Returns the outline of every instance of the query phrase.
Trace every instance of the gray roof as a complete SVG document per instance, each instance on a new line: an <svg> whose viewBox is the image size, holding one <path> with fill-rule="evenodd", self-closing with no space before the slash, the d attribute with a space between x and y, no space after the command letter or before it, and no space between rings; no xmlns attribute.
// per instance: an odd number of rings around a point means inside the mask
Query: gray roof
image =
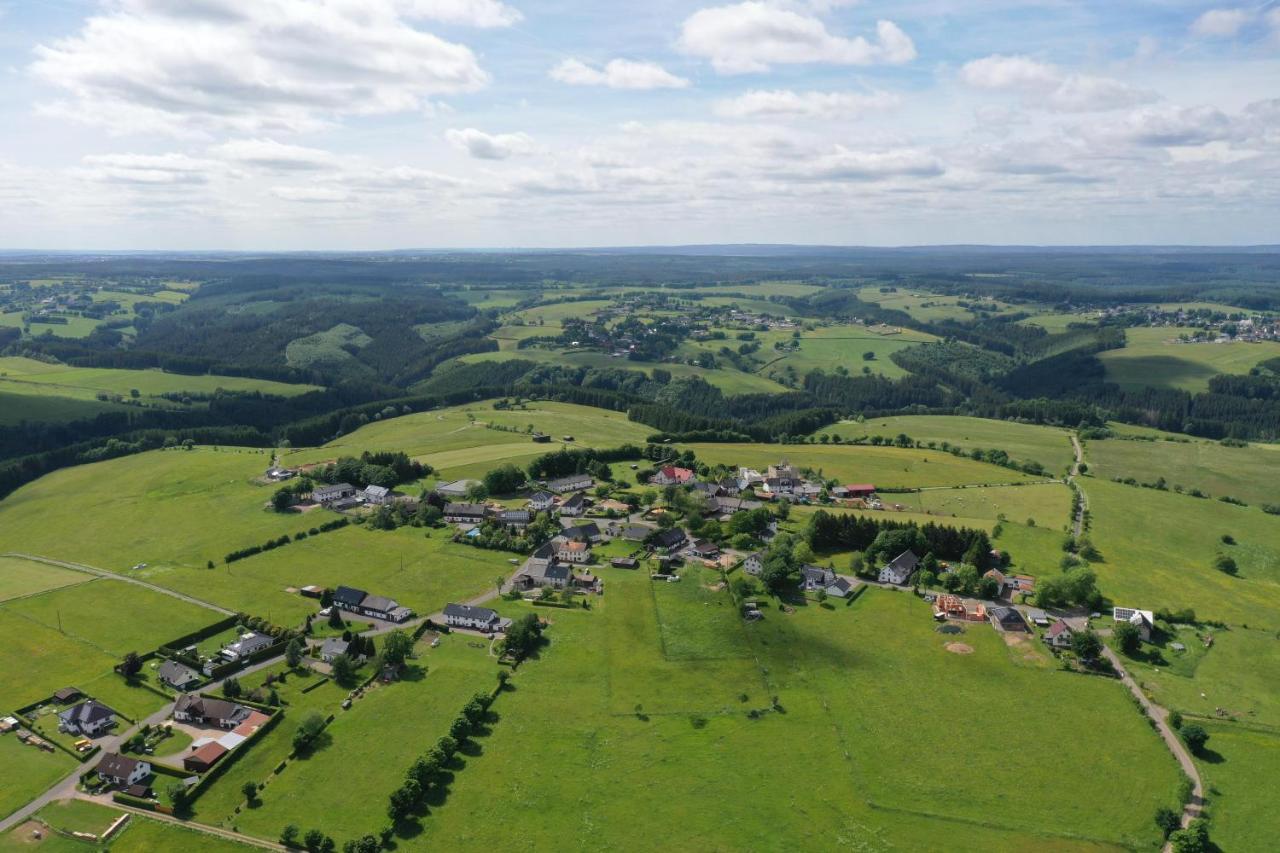
<svg viewBox="0 0 1280 853"><path fill-rule="evenodd" d="M364 492L368 495L379 497L385 497L390 493L390 489L386 487L375 485L365 487Z"/></svg>
<svg viewBox="0 0 1280 853"><path fill-rule="evenodd" d="M106 753L96 768L97 773L102 776L119 779L127 779L135 770L139 763L136 759L115 753Z"/></svg>
<svg viewBox="0 0 1280 853"><path fill-rule="evenodd" d="M528 523L531 519L531 513L527 510L505 510L498 515L498 519L503 522L510 523Z"/></svg>
<svg viewBox="0 0 1280 853"><path fill-rule="evenodd" d="M176 685L183 685L199 679L199 674L191 668L179 662L172 660L166 660L158 667L158 676L160 680Z"/></svg>
<svg viewBox="0 0 1280 853"><path fill-rule="evenodd" d="M543 576L550 579L568 579L571 574L571 569L568 565L562 564L553 564L547 566L543 573Z"/></svg>
<svg viewBox="0 0 1280 853"><path fill-rule="evenodd" d="M333 656L347 654L350 648L351 643L340 637L332 637L325 640L321 647L321 656Z"/></svg>
<svg viewBox="0 0 1280 853"><path fill-rule="evenodd" d="M544 502L548 502L554 499L555 496L552 493L545 490L539 490L530 496L530 501Z"/></svg>
<svg viewBox="0 0 1280 853"><path fill-rule="evenodd" d="M482 504L464 503L457 503L451 502L446 504L443 514L447 516L458 515L478 516L482 517L486 515L488 511L486 506Z"/></svg>
<svg viewBox="0 0 1280 853"><path fill-rule="evenodd" d="M196 694L185 694L178 699L174 707L175 712L185 712L204 719L223 720L237 720L248 716L250 712L247 708L236 703L221 699L206 697Z"/></svg>
<svg viewBox="0 0 1280 853"><path fill-rule="evenodd" d="M567 527L562 530L562 535L567 538L572 539L584 539L597 538L601 535L600 530L597 524L593 522L589 522Z"/></svg>
<svg viewBox="0 0 1280 853"><path fill-rule="evenodd" d="M585 496L580 492L576 492L562 503L562 506L571 506L576 507L585 504Z"/></svg>
<svg viewBox="0 0 1280 853"><path fill-rule="evenodd" d="M363 590L344 586L340 586L334 591L333 598L335 602L351 606L358 606L368 594Z"/></svg>
<svg viewBox="0 0 1280 853"><path fill-rule="evenodd" d="M313 494L322 494L347 492L354 491L354 487L351 484L343 482L334 484L322 485L318 486L313 489Z"/></svg>
<svg viewBox="0 0 1280 853"><path fill-rule="evenodd" d="M687 537L683 529L677 527L673 527L661 531L654 537L653 544L658 547L672 547L679 544L684 541Z"/></svg>
<svg viewBox="0 0 1280 853"><path fill-rule="evenodd" d="M383 613L388 613L398 607L398 603L393 599L384 596L369 594L362 602L360 606L364 609L371 610Z"/></svg>
<svg viewBox="0 0 1280 853"><path fill-rule="evenodd" d="M583 473L568 476L547 481L547 488L554 489L565 488L584 481L591 482L592 478L590 474Z"/></svg>
<svg viewBox="0 0 1280 853"><path fill-rule="evenodd" d="M114 711L95 700L91 699L65 710L59 714L60 719L68 723L74 723L78 725L93 724L114 716Z"/></svg>
<svg viewBox="0 0 1280 853"><path fill-rule="evenodd" d="M494 610L482 607L453 603L448 603L444 609L444 615L449 616L491 622L498 618L498 614Z"/></svg>
<svg viewBox="0 0 1280 853"><path fill-rule="evenodd" d="M887 568L892 568L901 571L913 572L919 563L919 559L911 550L907 550L897 556L888 564Z"/></svg>
<svg viewBox="0 0 1280 853"><path fill-rule="evenodd" d="M1012 625L1025 626L1025 621L1020 612L1013 608L1009 607L995 607L990 612L991 617L999 622L1003 625Z"/></svg>
<svg viewBox="0 0 1280 853"><path fill-rule="evenodd" d="M811 564L805 564L801 570L802 577L806 580L812 580L826 582L835 574L832 570Z"/></svg>

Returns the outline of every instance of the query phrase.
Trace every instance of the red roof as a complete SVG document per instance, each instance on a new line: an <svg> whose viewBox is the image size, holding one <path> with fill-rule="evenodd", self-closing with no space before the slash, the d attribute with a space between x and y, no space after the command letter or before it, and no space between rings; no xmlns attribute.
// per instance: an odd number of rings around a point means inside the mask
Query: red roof
<svg viewBox="0 0 1280 853"><path fill-rule="evenodd" d="M684 482L692 478L693 474L692 470L685 468L670 466L666 466L661 469L662 475L669 479L674 479L680 482Z"/></svg>
<svg viewBox="0 0 1280 853"><path fill-rule="evenodd" d="M246 737L252 734L262 725L270 719L269 716L259 711L253 710L245 720L233 730L233 733Z"/></svg>
<svg viewBox="0 0 1280 853"><path fill-rule="evenodd" d="M200 747L190 754L184 757L184 764L191 763L199 764L207 767L212 765L227 753L227 749L221 744L216 741L212 741Z"/></svg>
<svg viewBox="0 0 1280 853"><path fill-rule="evenodd" d="M874 492L875 488L873 484L851 484L844 486L848 491L855 492Z"/></svg>
<svg viewBox="0 0 1280 853"><path fill-rule="evenodd" d="M1065 621L1058 621L1051 626L1046 633L1050 637L1056 637L1070 629Z"/></svg>

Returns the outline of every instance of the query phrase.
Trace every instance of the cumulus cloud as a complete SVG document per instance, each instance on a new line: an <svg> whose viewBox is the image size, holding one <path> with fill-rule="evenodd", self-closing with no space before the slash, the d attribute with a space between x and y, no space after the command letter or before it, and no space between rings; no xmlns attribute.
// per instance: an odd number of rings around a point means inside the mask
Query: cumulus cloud
<svg viewBox="0 0 1280 853"><path fill-rule="evenodd" d="M993 55L966 63L960 70L960 79L972 87L989 90L1018 92L1029 98L1029 104L1061 112L1090 112L1116 110L1153 102L1160 98L1155 92L1138 88L1112 78L1064 72L1055 66L1024 56Z"/></svg>
<svg viewBox="0 0 1280 853"><path fill-rule="evenodd" d="M466 152L473 158L492 160L503 160L513 155L531 153L534 141L528 135L522 132L506 134L489 134L474 128L450 129L446 132L446 139L457 148Z"/></svg>
<svg viewBox="0 0 1280 853"><path fill-rule="evenodd" d="M222 165L214 161L198 159L178 152L158 155L124 154L89 155L82 159L85 168L81 172L82 176L95 180L113 183L143 185L187 185L207 183L211 172L222 170Z"/></svg>
<svg viewBox="0 0 1280 853"><path fill-rule="evenodd" d="M1228 38L1234 36L1251 20L1252 16L1250 12L1244 9L1232 8L1221 8L1207 11L1200 15L1191 25L1191 31L1195 36L1210 38Z"/></svg>
<svg viewBox="0 0 1280 853"><path fill-rule="evenodd" d="M942 175L946 168L936 156L920 150L906 149L883 151L863 151L853 150L841 145L836 145L831 153L817 157L802 165L789 170L787 176L800 180L844 182L879 181L896 177L932 178Z"/></svg>
<svg viewBox="0 0 1280 853"><path fill-rule="evenodd" d="M611 60L602 67L598 68L571 57L559 63L550 70L549 74L554 80L573 85L602 86L617 89L645 90L663 88L683 88L689 86L689 81L668 71L659 64L645 61L633 61L619 58Z"/></svg>
<svg viewBox="0 0 1280 853"><path fill-rule="evenodd" d="M728 74L766 71L774 64L826 63L850 65L903 64L917 58L914 43L896 24L887 20L877 21L875 42L861 36L850 38L831 33L821 19L803 10L751 0L738 4L706 8L696 12L684 21L677 45L687 54L708 59L718 72Z"/></svg>
<svg viewBox="0 0 1280 853"><path fill-rule="evenodd" d="M271 193L274 197L287 201L324 204L344 202L351 200L350 193L342 189L330 187L312 187L280 186L272 188Z"/></svg>
<svg viewBox="0 0 1280 853"><path fill-rule="evenodd" d="M422 108L431 96L471 91L486 85L488 77L469 48L438 37L413 25L429 6L439 11L486 4L365 0L357 5L343 0L255 0L251 4L227 0L174 3L163 0L116 0L86 21L78 34L37 46L30 72L67 94L62 100L44 105L46 111L127 132L226 129L245 131L306 129L346 115L402 112Z"/></svg>
<svg viewBox="0 0 1280 853"><path fill-rule="evenodd" d="M245 139L230 141L214 147L211 151L220 158L244 165L275 171L308 171L332 168L337 160L330 152L319 149L280 143L270 139Z"/></svg>
<svg viewBox="0 0 1280 853"><path fill-rule="evenodd" d="M397 4L408 17L419 17L448 23L473 26L483 28L506 27L521 21L524 17L518 10L497 0L403 0Z"/></svg>
<svg viewBox="0 0 1280 853"><path fill-rule="evenodd" d="M853 118L869 113L887 110L899 105L900 99L895 95L884 92L867 93L776 90L750 90L738 96L718 101L714 106L715 114L730 118Z"/></svg>

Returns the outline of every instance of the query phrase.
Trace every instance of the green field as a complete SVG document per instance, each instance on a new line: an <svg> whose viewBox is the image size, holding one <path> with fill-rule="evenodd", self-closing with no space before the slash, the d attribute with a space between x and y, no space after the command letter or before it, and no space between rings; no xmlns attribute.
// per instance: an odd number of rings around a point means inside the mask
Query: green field
<svg viewBox="0 0 1280 853"><path fill-rule="evenodd" d="M350 369L362 374L371 372L370 368L357 360L344 347L362 348L373 340L357 327L344 323L336 325L325 331L296 339L288 343L285 350L286 363L292 367L322 369Z"/></svg>
<svg viewBox="0 0 1280 853"><path fill-rule="evenodd" d="M1018 321L1022 325L1034 325L1042 327L1051 334L1069 331L1072 324L1094 324L1097 319L1097 313L1086 314L1068 313L1047 313L1037 315Z"/></svg>
<svg viewBox="0 0 1280 853"><path fill-rule="evenodd" d="M1182 442L1117 440L1090 441L1086 450L1088 463L1099 478L1133 478L1141 482L1154 482L1162 476L1169 486L1180 485L1187 489L1196 488L1214 497L1231 496L1252 503L1280 503L1280 445L1254 445L1238 449L1204 441Z"/></svg>
<svg viewBox="0 0 1280 853"><path fill-rule="evenodd" d="M693 639L712 654L693 659L662 654L662 644L700 605L698 590L656 589L657 605L647 602L645 573L608 573L609 594L591 610L556 613L548 652L518 673L515 691L499 700L503 718L477 758L455 780L446 803L425 822L424 845L499 846L516 832L533 849L550 848L571 832L581 847L596 849L756 849L763 838L784 838L795 849L929 849L945 835L947 850L1091 849L1156 843L1149 815L1157 804L1171 803L1177 779L1174 763L1116 684L1045 670L1035 648L1010 648L987 626L974 627L963 638L974 654L949 654L928 616L928 607L909 595L871 590L852 606L807 607L790 616L772 609L760 624L712 616ZM1024 734L1012 753L987 738L994 706ZM703 691L670 690L671 673L698 672ZM767 707L775 694L783 710L749 720L747 709ZM636 836L635 814L663 814ZM557 773L512 773L512 766L557 768ZM940 761L939 751L962 750L964 761ZM748 649L750 658L723 654Z"/></svg>
<svg viewBox="0 0 1280 853"><path fill-rule="evenodd" d="M1035 481L1039 479L1019 472L938 451L889 447L791 445L779 448L761 444L690 444L700 461L753 467L763 472L766 467L785 458L798 467L809 467L820 471L823 477L836 479L844 483L871 483L882 489L931 486L980 485Z"/></svg>
<svg viewBox="0 0 1280 853"><path fill-rule="evenodd" d="M1209 809L1212 815L1211 837L1218 849L1225 851L1274 850L1276 838L1280 836L1280 814L1275 807L1275 782L1280 770L1280 736L1246 729L1228 724L1213 723L1205 726L1210 735L1206 756L1209 760L1199 760L1198 765L1209 794Z"/></svg>
<svg viewBox="0 0 1280 853"><path fill-rule="evenodd" d="M961 301L983 306L994 314L1012 313L1016 310L1013 306L991 299L966 298L898 289L892 292L882 293L878 287L865 287L858 292L858 299L876 304L883 308L902 311L921 322L935 322L947 320L972 321L977 314L957 305Z"/></svg>
<svg viewBox="0 0 1280 853"><path fill-rule="evenodd" d="M1003 449L1011 459L1021 462L1037 461L1055 474L1065 473L1074 460L1069 431L1059 428L971 417L922 415L890 417L861 421L844 421L822 429L818 434L837 434L846 439L875 435L892 438L902 433L917 441L936 442L940 447L943 442L969 450L975 449Z"/></svg>
<svg viewBox="0 0 1280 853"><path fill-rule="evenodd" d="M104 412L127 410L123 404L70 398L56 394L54 389L47 389L36 386L28 386L17 392L0 390L0 426L12 426L25 422L57 423L78 420L91 419ZM0 389L9 387L0 379Z"/></svg>
<svg viewBox="0 0 1280 853"><path fill-rule="evenodd" d="M52 802L38 812L37 819L57 829L67 832L82 832L100 836L123 812L85 800L70 799Z"/></svg>
<svg viewBox="0 0 1280 853"><path fill-rule="evenodd" d="M1276 630L1280 626L1280 520L1253 507L1244 508L1172 493L1126 486L1090 477L1083 481L1093 519L1091 537L1105 559L1094 565L1102 592L1119 605L1147 609L1193 607L1201 618ZM1211 567L1218 550L1229 552L1239 564L1239 575L1233 578ZM1225 547L1220 541L1221 534L1231 534L1239 544Z"/></svg>
<svg viewBox="0 0 1280 853"><path fill-rule="evenodd" d="M88 574L32 561L0 556L0 602L15 598L31 595L57 588L86 582L92 580L94 576Z"/></svg>
<svg viewBox="0 0 1280 853"><path fill-rule="evenodd" d="M757 356L766 360L767 364L760 372L766 376L776 377L789 369L801 377L814 370L820 369L829 372L841 367L856 375L861 374L864 367L870 369L872 373L894 378L906 375L906 371L890 359L892 353L925 341L936 340L933 336L905 329L895 334L880 334L863 326L833 326L802 332L799 351L780 356L772 348L772 340L790 339L790 332L758 335L764 346ZM874 359L866 360L863 355L868 352L874 353Z"/></svg>
<svg viewBox="0 0 1280 853"><path fill-rule="evenodd" d="M13 733L0 735L0 818L7 816L27 803L73 771L77 765L73 759L61 751L51 753L20 743ZM8 706L0 716L10 713Z"/></svg>
<svg viewBox="0 0 1280 853"><path fill-rule="evenodd" d="M1125 348L1103 352L1099 356L1106 368L1106 379L1126 389L1139 389L1144 387L1173 388L1194 393L1206 391L1210 377L1220 374L1245 374L1260 362L1280 355L1280 342L1243 343L1175 343L1180 330L1173 328L1129 328L1126 332L1127 342Z"/></svg>
<svg viewBox="0 0 1280 853"><path fill-rule="evenodd" d="M129 397L132 390L137 390L145 398L167 393L193 393L210 394L217 390L257 392L272 395L289 397L319 389L315 386L241 377L168 373L158 370L139 370L74 367L58 364L51 364L20 357L0 357L0 391L17 394L53 394L74 399L93 400L96 393L103 392Z"/></svg>

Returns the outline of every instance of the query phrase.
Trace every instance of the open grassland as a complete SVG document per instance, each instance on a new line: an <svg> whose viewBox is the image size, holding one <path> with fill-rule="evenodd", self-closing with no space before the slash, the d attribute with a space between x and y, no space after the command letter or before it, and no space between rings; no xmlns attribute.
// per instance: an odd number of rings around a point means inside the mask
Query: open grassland
<svg viewBox="0 0 1280 853"><path fill-rule="evenodd" d="M176 824L162 822L156 819L135 815L127 827L109 844L109 849L115 853L171 853L175 851L197 850L201 853L251 853L255 849L240 843Z"/></svg>
<svg viewBox="0 0 1280 853"><path fill-rule="evenodd" d="M948 850L1096 849L1156 843L1149 815L1157 804L1171 804L1177 777L1172 761L1115 683L1048 671L1025 660L1045 653L1008 648L985 624L962 637L975 653L951 655L929 619L928 606L907 595L871 590L853 605L808 606L789 616L772 608L758 625L713 616L699 640L716 657L668 658L660 653L673 606L696 609L698 593L660 587L657 609L645 605L645 572L607 572L608 594L590 611L556 611L549 649L517 674L515 691L499 699L503 720L485 742L484 753L455 779L447 801L424 821L423 844L493 847L517 833L531 849L553 849L567 834L589 849L755 849L762 839L784 838L795 848L929 849L945 836ZM1027 733L1053 731L1053 737L1019 737L1016 750L989 736L993 706ZM698 669L705 693L671 694L665 685L671 668ZM557 767L558 773L512 774L512 762L529 767ZM747 710L767 707L776 694L781 709L750 720ZM662 814L638 836L633 829L637 815ZM941 763L937 752L955 746L966 758ZM621 657L645 660L644 667L617 668ZM723 649L747 649L749 658L723 656ZM673 796L673 791L705 792L705 796Z"/></svg>
<svg viewBox="0 0 1280 853"><path fill-rule="evenodd" d="M75 399L55 394L56 390L39 386L28 386L16 392L4 389L11 386L0 380L0 426L11 426L26 422L58 423L76 420L90 419L104 412L125 410L125 405L94 400Z"/></svg>
<svg viewBox="0 0 1280 853"><path fill-rule="evenodd" d="M892 438L902 433L917 441L936 442L940 447L943 442L968 450L987 449L1004 450L1012 460L1020 462L1038 462L1055 474L1064 473L1074 461L1069 431L1059 428L972 417L922 415L881 418L863 421L845 421L824 428L816 434L836 434L845 439L876 435Z"/></svg>
<svg viewBox="0 0 1280 853"><path fill-rule="evenodd" d="M612 300L608 299L570 301L532 307L514 313L510 316L519 318L529 325L557 326L563 321L569 319L589 319L593 313L612 306ZM557 334L556 330L547 334Z"/></svg>
<svg viewBox="0 0 1280 853"><path fill-rule="evenodd" d="M307 757L294 760L259 794L262 803L235 816L233 822L243 831L274 840L287 823L319 828L339 840L376 832L387 824L386 807L388 795L400 785L410 764L448 732L449 726L472 696L495 686L497 660L489 655L488 642L462 635L450 635L434 650L424 643L418 646L417 670L407 680L373 689L344 712L326 729L321 747ZM452 771L464 778L489 741L482 737L461 751ZM497 730L507 724L505 701L501 697L492 709L501 719L490 723Z"/></svg>
<svg viewBox="0 0 1280 853"><path fill-rule="evenodd" d="M135 389L144 397L168 393L212 393L217 390L257 392L286 397L317 390L316 386L280 382L243 377L167 373L157 369L143 370L74 367L50 364L21 357L0 358L0 391L23 393L26 386L48 386L62 396L81 399L93 399L96 393L103 392L128 396Z"/></svg>
<svg viewBox="0 0 1280 853"><path fill-rule="evenodd" d="M796 281L765 281L757 283L742 283L707 289L699 289L695 293L718 294L742 294L763 299L772 296L806 296L824 290L822 286ZM781 306L777 306L777 310L786 310Z"/></svg>
<svg viewBox="0 0 1280 853"><path fill-rule="evenodd" d="M767 361L767 366L760 369L762 374L773 377L792 371L798 376L802 377L813 370L819 369L830 372L842 366L852 374L861 374L864 367L870 369L872 373L894 378L906 375L906 371L891 360L892 353L925 341L937 340L933 336L905 329L895 334L877 334L875 329L862 326L837 326L820 328L802 333L798 351L782 355L772 349L772 336L791 338L789 333L769 333L759 336L765 345L757 355ZM865 353L873 353L874 359L865 359Z"/></svg>
<svg viewBox="0 0 1280 853"><path fill-rule="evenodd" d="M14 733L0 735L0 818L7 816L27 803L74 770L77 763L61 751L51 753L20 743ZM0 716L8 715L11 709L6 706Z"/></svg>
<svg viewBox="0 0 1280 853"><path fill-rule="evenodd" d="M37 815L38 819L57 829L67 832L80 832L100 835L123 813L118 810L85 800L71 799L55 801L41 809Z"/></svg>
<svg viewBox="0 0 1280 853"><path fill-rule="evenodd" d="M877 287L865 287L858 292L858 298L886 309L903 311L917 321L934 322L952 319L962 321L973 320L978 315L958 305L961 301L980 306L997 315L1016 312L1016 307L995 300L941 295L900 289L885 293Z"/></svg>
<svg viewBox="0 0 1280 853"><path fill-rule="evenodd" d="M1082 482L1093 518L1090 536L1103 555L1103 561L1094 565L1102 592L1119 605L1148 609L1192 607L1200 617L1273 630L1280 628L1280 518L1264 514L1255 507L1242 507L1170 493L1127 486L1089 477ZM1239 564L1239 576L1233 577L1216 570L1211 563L1218 551L1229 553ZM1232 535L1238 544L1229 547L1219 540L1222 534Z"/></svg>
<svg viewBox="0 0 1280 853"><path fill-rule="evenodd" d="M1195 393L1208 390L1208 379L1217 374L1245 374L1260 362L1280 355L1280 342L1243 343L1177 343L1178 328L1144 328L1126 329L1127 342L1125 348L1103 352L1099 356L1106 368L1106 379L1128 389L1138 389L1143 387L1172 388Z"/></svg>
<svg viewBox="0 0 1280 853"><path fill-rule="evenodd" d="M315 601L285 590L311 584L333 587L348 585L393 598L423 614L434 612L450 601L470 597L493 587L497 575L511 570L506 552L486 550L449 542L453 530L433 530L429 539L421 528L404 527L394 531L379 531L353 526L306 539L214 569L162 568L146 572L148 581L207 599L230 609L268 617L277 624L294 624L319 608Z"/></svg>
<svg viewBox="0 0 1280 853"><path fill-rule="evenodd" d="M0 557L0 602L15 598L31 595L53 589L87 582L93 579L92 575L37 562L7 557Z"/></svg>
<svg viewBox="0 0 1280 853"><path fill-rule="evenodd" d="M1113 440L1091 441L1086 448L1086 457L1095 474L1101 478L1133 478L1141 482L1154 482L1162 476L1169 486L1180 485L1188 489L1197 488L1213 497L1230 496L1252 503L1280 503L1280 445L1253 445L1241 448L1201 441L1187 442Z"/></svg>
<svg viewBox="0 0 1280 853"><path fill-rule="evenodd" d="M1280 835L1280 810L1276 809L1276 781L1280 776L1280 736L1214 722L1205 727L1210 736L1205 755L1197 762L1208 792L1208 808L1212 816L1211 839L1220 851L1252 851L1273 850Z"/></svg>
<svg viewBox="0 0 1280 853"><path fill-rule="evenodd" d="M748 466L761 470L784 459L801 468L808 467L820 472L824 478L834 478L843 483L870 483L880 488L909 488L931 486L982 485L1038 481L1020 472L936 451L890 447L790 445L726 444L689 444L702 462ZM887 501L897 500L897 495L881 495Z"/></svg>
<svg viewBox="0 0 1280 853"><path fill-rule="evenodd" d="M884 501L916 508L923 512L964 517L997 518L1003 516L1015 524L1023 524L1028 518L1036 520L1037 524L1058 525L1070 516L1071 490L1064 484L1049 482L1015 486L977 487L946 489L928 489L914 494L893 494L884 496Z"/></svg>
<svg viewBox="0 0 1280 853"><path fill-rule="evenodd" d="M270 453L253 449L197 448L193 451L173 450L150 452L59 470L19 489L0 503L0 552L17 552L83 563L119 572L139 563L195 567L220 561L226 553L311 527L331 517L275 513L266 508L272 489L252 483L270 465Z"/></svg>
<svg viewBox="0 0 1280 853"><path fill-rule="evenodd" d="M1068 331L1073 324L1081 324L1094 325L1098 314L1058 313L1047 313L1039 314L1017 321L1021 325L1033 325L1042 327L1051 334L1055 334Z"/></svg>

